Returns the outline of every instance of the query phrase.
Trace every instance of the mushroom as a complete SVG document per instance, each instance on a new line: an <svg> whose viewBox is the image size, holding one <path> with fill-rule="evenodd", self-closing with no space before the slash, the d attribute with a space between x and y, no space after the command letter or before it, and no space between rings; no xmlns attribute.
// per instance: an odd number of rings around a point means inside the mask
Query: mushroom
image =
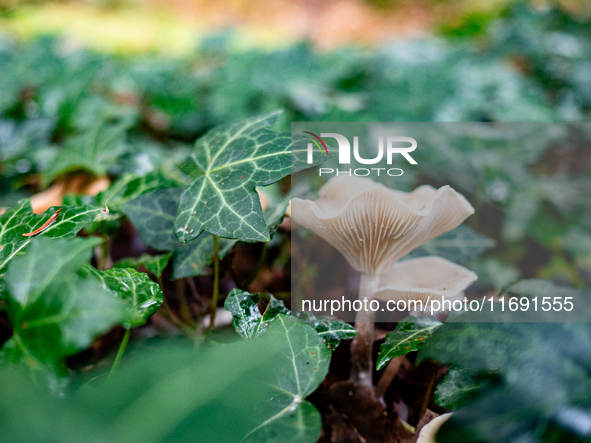
<svg viewBox="0 0 591 443"><path fill-rule="evenodd" d="M401 300L408 301L415 300L425 307L429 306L432 301L453 300L478 278L474 272L443 258L434 256L429 256L397 262L386 273L379 276L378 287L373 295L374 299L385 301L394 300Z"/></svg>
<svg viewBox="0 0 591 443"><path fill-rule="evenodd" d="M422 186L409 193L390 189L370 179L361 177L338 176L329 180L319 191L319 199L315 201L293 198L291 204L291 216L294 221L317 234L342 253L352 267L361 273L359 295L360 300L372 300L379 287L380 275L390 271L397 261L416 247L441 234L456 227L475 210L463 196L447 185L437 190L430 186ZM373 344L375 312L362 310L356 313L355 326L358 332L351 345L352 363L351 380L371 386L371 356Z"/></svg>
<svg viewBox="0 0 591 443"><path fill-rule="evenodd" d="M454 413L447 413L437 417L432 420L422 428L417 439L417 443L437 443L435 437L437 433L441 427Z"/></svg>

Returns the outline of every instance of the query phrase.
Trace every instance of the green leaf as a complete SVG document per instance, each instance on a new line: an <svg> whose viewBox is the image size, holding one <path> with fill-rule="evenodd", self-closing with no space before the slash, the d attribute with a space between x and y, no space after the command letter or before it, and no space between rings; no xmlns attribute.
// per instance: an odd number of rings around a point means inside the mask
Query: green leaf
<svg viewBox="0 0 591 443"><path fill-rule="evenodd" d="M260 408L264 419L248 433L244 441L249 442L312 442L318 439L322 427L320 414L312 404L303 400L309 395L322 383L328 371L331 354L315 331L309 325L292 321L289 316L279 314L267 333L271 338L284 340L288 343L276 357L275 364L282 369L276 373L276 381L269 384L276 389L272 396Z"/></svg>
<svg viewBox="0 0 591 443"><path fill-rule="evenodd" d="M105 175L107 171L126 150L125 138L129 123L109 123L99 120L97 123L81 134L72 137L66 141L65 146L59 153L52 164L43 176L43 183L47 184L59 175L68 172L79 170L84 170L99 175Z"/></svg>
<svg viewBox="0 0 591 443"><path fill-rule="evenodd" d="M0 278L5 274L9 263L12 258L26 247L32 238L22 236L23 233L30 232L28 226L23 225L23 221L33 212L29 200L19 202L17 206L8 210L0 216Z"/></svg>
<svg viewBox="0 0 591 443"><path fill-rule="evenodd" d="M146 193L156 189L162 189L169 188L175 185L174 182L166 178L158 171L153 171L142 175L131 174L131 173L126 174L112 184L109 188L98 195L99 200L103 205L107 204L110 210L119 210L122 205Z"/></svg>
<svg viewBox="0 0 591 443"><path fill-rule="evenodd" d="M437 386L435 393L435 403L441 407L450 410L454 410L465 404L476 396L481 391L479 390L488 384L493 377L480 374L473 370L469 369L461 369L453 367L448 370L444 378Z"/></svg>
<svg viewBox="0 0 591 443"><path fill-rule="evenodd" d="M263 316L258 307L259 296L256 294L251 294L245 291L234 289L228 294L223 307L232 314L232 322L235 329L244 339L251 339L261 334L267 330L271 322L280 314L289 314L290 311L286 308L282 302L269 294L269 305Z"/></svg>
<svg viewBox="0 0 591 443"><path fill-rule="evenodd" d="M277 230L279 225L283 220L285 216L287 208L291 199L290 193L289 193L277 201L270 202L267 208L264 212L264 218L267 225L268 231L271 239Z"/></svg>
<svg viewBox="0 0 591 443"><path fill-rule="evenodd" d="M1 350L2 360L24 364L33 375L49 379L65 375L64 358L89 346L97 335L103 333L123 319L124 312L119 303L93 279L80 274L80 267L90 259L94 247L100 243L100 239L61 239L35 238L26 253L12 260L5 278L6 300L6 310L14 333Z"/></svg>
<svg viewBox="0 0 591 443"><path fill-rule="evenodd" d="M194 152L183 167L184 173L191 178L192 183L182 194L178 213L174 226L177 237L184 242L194 239L205 230L221 237L244 240L268 241L270 237L263 215L258 195L255 191L255 186L265 186L275 182L290 174L292 169L291 146L291 138L289 134L272 132L267 129L276 119L279 113L275 112L213 129L197 141Z"/></svg>
<svg viewBox="0 0 591 443"><path fill-rule="evenodd" d="M154 343L129 355L123 360L115 377L107 383L94 371L87 374L87 383L64 398L51 397L33 386L13 368L0 370L0 426L3 440L13 443L28 443L38 441L57 443L94 442L102 441L134 443L195 442L237 442L241 441L306 443L316 441L321 433L320 415L313 405L303 399L320 385L327 372L330 354L309 326L287 320L256 340L196 347L193 343Z"/></svg>
<svg viewBox="0 0 591 443"><path fill-rule="evenodd" d="M171 188L162 190L152 191L142 195L122 205L122 210L131 221L136 228L143 242L148 246L158 250L178 250L180 243L174 233L173 223L176 216L181 193L183 192L181 188Z"/></svg>
<svg viewBox="0 0 591 443"><path fill-rule="evenodd" d="M163 190L149 192L123 205L122 210L135 226L142 240L146 245L159 250L168 250L173 251L173 279L204 274L202 269L211 263L213 255L213 239L211 235L205 234L186 244L179 242L174 233L173 223L176 215L182 188L170 188ZM220 248L219 257L223 258L236 245L236 240L220 239Z"/></svg>
<svg viewBox="0 0 591 443"><path fill-rule="evenodd" d="M102 288L109 292L115 297L120 300L125 309L125 316L122 321L124 326L127 328L144 324L147 320L159 307L164 301L163 294L158 284L152 281L147 274L138 272L133 269L125 268L114 268L103 271L99 271L89 265L85 265L82 272L87 275L91 275L98 280Z"/></svg>
<svg viewBox="0 0 591 443"><path fill-rule="evenodd" d="M168 250L173 251L173 280L189 276L203 275L205 267L211 264L213 255L213 236L206 233L187 243L180 243L174 233L174 221L178 209L182 188L170 188L151 191L122 205L122 210L135 226L142 240L146 245L159 250ZM264 214L268 227L269 236L273 235L280 221L284 216L288 201L287 196L279 202L269 206ZM219 257L223 258L233 249L237 242L236 240L220 238L220 246Z"/></svg>
<svg viewBox="0 0 591 443"><path fill-rule="evenodd" d="M19 253L23 252L35 237L66 238L73 237L100 212L100 208L88 206L64 206L55 222L46 229L34 237L26 237L22 234L32 232L40 227L57 211L58 207L52 207L41 215L33 214L29 200L21 201L16 207L9 210L0 217L0 279L4 275L10 261Z"/></svg>
<svg viewBox="0 0 591 443"><path fill-rule="evenodd" d="M171 253L152 256L148 254L144 254L139 257L135 258L130 257L120 260L113 265L114 268L137 268L143 265L146 269L157 277L161 276L169 261L173 254Z"/></svg>
<svg viewBox="0 0 591 443"><path fill-rule="evenodd" d="M422 348L427 340L434 332L442 326L442 323L434 319L427 317L421 317L417 318L408 316L398 323L394 331L388 333L384 342L380 347L380 353L376 363L376 368L379 370L385 367L388 362L393 358L403 356L413 351L416 351Z"/></svg>
<svg viewBox="0 0 591 443"><path fill-rule="evenodd" d="M236 331L245 339L251 339L265 332L273 321L280 315L291 315L294 319L306 323L315 329L327 347L333 350L337 348L341 340L353 338L357 333L354 327L340 320L318 318L311 314L300 312L292 312L285 307L284 303L268 293L269 302L263 314L259 311L258 304L259 296L234 288L227 297L224 305L225 309L231 313L233 318L232 322Z"/></svg>
<svg viewBox="0 0 591 443"><path fill-rule="evenodd" d="M495 245L495 240L478 233L465 224L463 224L454 229L439 236L420 246L407 255L407 258L413 258L425 256L440 256L456 263L464 264L470 261Z"/></svg>
<svg viewBox="0 0 591 443"><path fill-rule="evenodd" d="M177 248L174 254L173 265L173 279L177 279L185 277L202 275L206 272L205 270L212 262L214 250L213 247L213 236L207 233L205 233L189 243L185 244L177 242ZM237 242L233 240L219 238L219 251L218 256L221 260L234 248Z"/></svg>
<svg viewBox="0 0 591 443"><path fill-rule="evenodd" d="M290 314L314 328L325 344L330 349L335 350L339 345L341 340L346 340L351 339L357 335L357 331L354 327L343 321L336 319L330 319L320 318L308 313L295 311Z"/></svg>
<svg viewBox="0 0 591 443"><path fill-rule="evenodd" d="M451 420L438 433L437 439L443 443L455 441L485 441L495 443L518 441L583 441L589 431L577 424L581 418L591 416L591 405L588 400L591 395L591 383L588 375L591 370L591 325L587 323L563 322L520 322L523 316L513 312L498 313L476 312L461 315L463 322L447 322L427 341L419 354L419 362L428 358L487 376L492 372L498 375L499 382L480 388L477 396L458 409ZM578 297L575 301L578 310L589 311L589 297ZM533 320L545 318L532 310Z"/></svg>

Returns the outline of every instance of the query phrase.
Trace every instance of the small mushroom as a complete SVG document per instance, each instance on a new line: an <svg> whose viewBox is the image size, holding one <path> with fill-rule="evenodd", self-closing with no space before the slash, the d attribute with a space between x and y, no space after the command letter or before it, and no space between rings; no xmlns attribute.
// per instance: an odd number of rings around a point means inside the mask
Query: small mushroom
<svg viewBox="0 0 591 443"><path fill-rule="evenodd" d="M422 428L417 439L417 443L437 443L435 437L437 433L441 427L454 413L447 413L437 417L432 420Z"/></svg>
<svg viewBox="0 0 591 443"><path fill-rule="evenodd" d="M478 278L474 272L441 257L430 256L402 261L395 264L386 273L379 276L378 287L373 295L374 299L385 301L392 300L403 300L407 301L414 300L421 301L423 306L427 306L434 300L453 299L461 293Z"/></svg>
<svg viewBox="0 0 591 443"><path fill-rule="evenodd" d="M319 199L315 201L293 198L291 204L291 215L293 220L321 237L343 254L352 267L361 273L359 295L360 300L371 300L379 286L380 275L388 272L399 259L418 246L439 235L457 226L475 210L463 196L447 185L437 190L429 186L422 186L409 193L390 189L370 179L359 177L338 176L329 180L319 191ZM351 380L366 385L372 385L371 374L372 367L371 356L373 345L375 312L362 310L356 313L355 326L358 332L351 345L352 365Z"/></svg>

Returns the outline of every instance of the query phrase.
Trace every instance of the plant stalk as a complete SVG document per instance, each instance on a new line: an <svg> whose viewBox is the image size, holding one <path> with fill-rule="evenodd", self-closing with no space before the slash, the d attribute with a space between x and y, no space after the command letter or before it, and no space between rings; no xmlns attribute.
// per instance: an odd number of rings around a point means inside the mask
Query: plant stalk
<svg viewBox="0 0 591 443"><path fill-rule="evenodd" d="M214 276L213 289L211 309L209 331L213 330L217 308L217 305L219 293L219 237L213 233L214 259Z"/></svg>
<svg viewBox="0 0 591 443"><path fill-rule="evenodd" d="M382 398L396 376L405 358L404 356L392 358L384 370L384 371L375 388L376 397Z"/></svg>
<svg viewBox="0 0 591 443"><path fill-rule="evenodd" d="M114 375L123 356L131 335L131 328L127 328L122 341L120 345L115 359L108 376L107 381L111 380Z"/></svg>
<svg viewBox="0 0 591 443"><path fill-rule="evenodd" d="M374 338L375 318L376 313L369 309L367 310L362 309L356 313L355 327L357 331L357 335L353 339L351 345L351 366L350 381L368 386L373 386L372 379L373 365L372 358ZM377 288L379 277L365 274L361 274L359 292L359 300L363 302L365 300L370 301Z"/></svg>
<svg viewBox="0 0 591 443"><path fill-rule="evenodd" d="M107 233L107 225L104 220L101 224L102 231L103 241L100 246L100 250L101 252L100 257L100 261L98 264L98 270L104 270L107 268L109 253L110 255L110 250L109 237Z"/></svg>
<svg viewBox="0 0 591 443"><path fill-rule="evenodd" d="M438 366L436 365L432 372L429 382L428 386L425 393L425 397L422 404L419 416L419 420L422 418L426 411L428 406L431 394L433 391L438 370Z"/></svg>

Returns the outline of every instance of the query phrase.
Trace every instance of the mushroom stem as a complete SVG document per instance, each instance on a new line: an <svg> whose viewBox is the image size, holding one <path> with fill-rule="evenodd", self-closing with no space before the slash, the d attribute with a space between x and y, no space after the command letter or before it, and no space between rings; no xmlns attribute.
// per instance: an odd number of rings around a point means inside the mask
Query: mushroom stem
<svg viewBox="0 0 591 443"><path fill-rule="evenodd" d="M370 309L362 309L356 313L355 327L357 331L357 335L353 339L351 345L351 367L350 380L357 383L368 386L373 386L372 377L372 359L374 336L374 326L376 313ZM359 297L360 301L366 300L370 301L378 286L379 278L376 276L362 273L360 278Z"/></svg>

